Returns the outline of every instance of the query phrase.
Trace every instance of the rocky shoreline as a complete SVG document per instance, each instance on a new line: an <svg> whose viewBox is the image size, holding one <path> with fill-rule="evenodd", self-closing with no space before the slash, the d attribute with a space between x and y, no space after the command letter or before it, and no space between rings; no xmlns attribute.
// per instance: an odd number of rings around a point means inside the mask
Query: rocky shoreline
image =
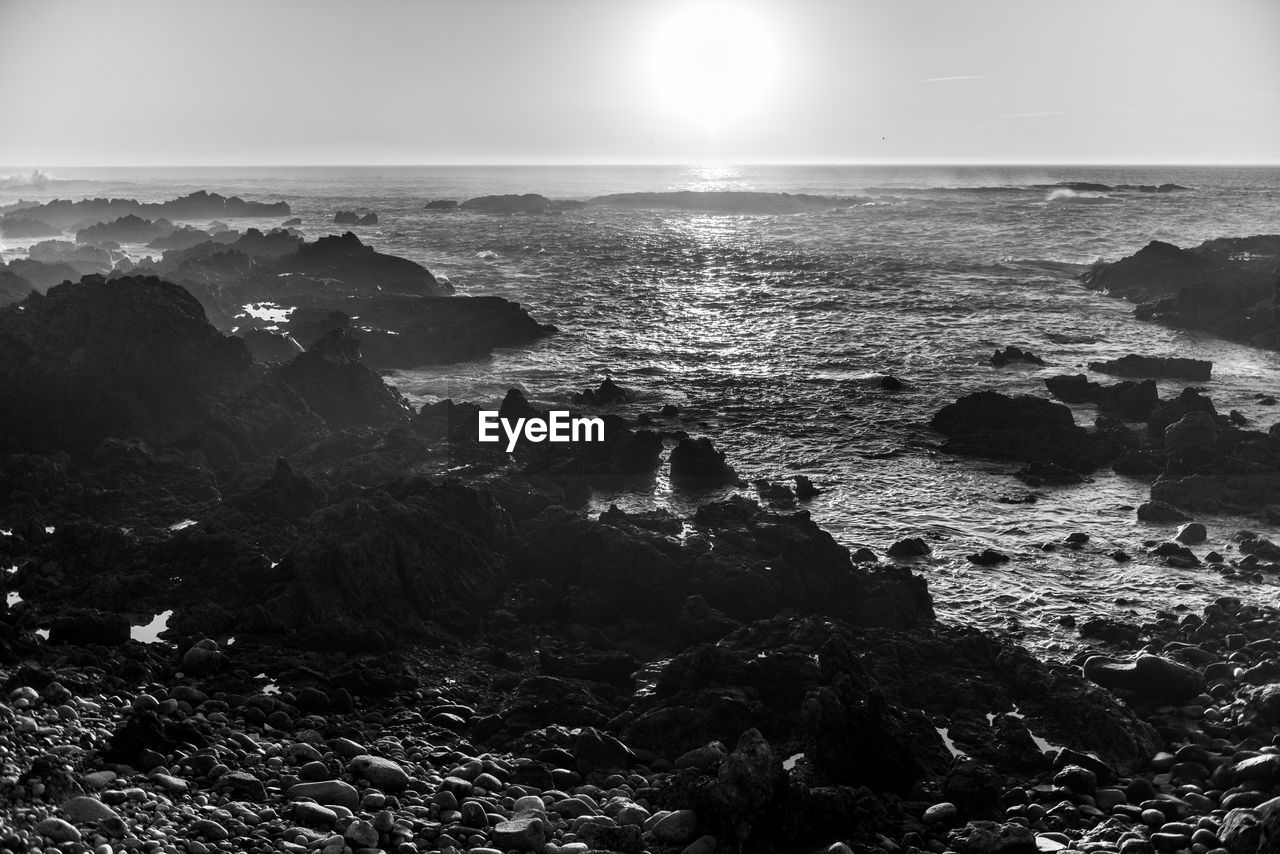
<svg viewBox="0 0 1280 854"><path fill-rule="evenodd" d="M0 308L0 558L9 597L0 613L0 850L214 852L770 852L1020 854L1055 850L1253 854L1273 846L1280 780L1280 666L1275 662L1280 613L1224 597L1198 614L1170 611L1148 625L1096 618L1077 627L1095 646L1067 662L1044 662L1008 640L936 620L926 582L909 568L914 542L851 554L808 516L814 485L801 478L756 482L759 501L709 492L692 514L581 511L594 488L651 490L659 474L688 495L740 482L731 461L669 405L632 423L610 411L628 392L609 379L574 404L606 419L606 441L592 446L521 445L512 456L476 441L477 401L411 406L372 369L404 360L469 358L493 341L532 341L548 331L513 304L448 296L424 267L373 251L352 234L307 243L288 231L252 232L170 249L154 268L87 275ZM1269 511L1280 475L1280 440L1220 413L1196 388L1164 401L1143 377L1203 368L1152 360L1110 369L1139 376L1110 386L1073 376L1047 383L1052 395L1104 411L1092 428L1077 427L1071 409L1046 399L980 392L940 411L933 421L949 452L1022 461L1026 478L1067 481L1106 465L1152 477L1150 513ZM1235 538L1240 557L1203 553L1190 525L1175 540L1150 544L1169 563L1205 560L1226 575L1268 571L1280 548L1246 531ZM293 307L286 327L307 346L283 350L225 334L240 304L268 300ZM496 329L471 350L450 341L450 331L471 322ZM387 348L406 316L423 318L412 349ZM131 621L167 614L159 639L137 639ZM510 415L536 412L514 388L500 405ZM495 196L494 211L529 201Z"/></svg>

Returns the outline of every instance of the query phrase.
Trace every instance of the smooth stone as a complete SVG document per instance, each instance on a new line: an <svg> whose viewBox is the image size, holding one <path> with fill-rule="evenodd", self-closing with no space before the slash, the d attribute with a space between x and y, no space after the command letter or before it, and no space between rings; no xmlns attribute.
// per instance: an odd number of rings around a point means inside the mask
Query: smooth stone
<svg viewBox="0 0 1280 854"><path fill-rule="evenodd" d="M364 754L353 757L348 764L348 771L354 775L366 779L379 789L393 793L401 791L409 785L410 777L397 762L385 758Z"/></svg>
<svg viewBox="0 0 1280 854"><path fill-rule="evenodd" d="M713 854L717 847L717 841L716 837L708 834L702 836L695 840L683 849L681 854Z"/></svg>
<svg viewBox="0 0 1280 854"><path fill-rule="evenodd" d="M540 818L518 818L497 823L490 831L490 838L493 843L504 850L533 851L541 850L546 841L545 826Z"/></svg>
<svg viewBox="0 0 1280 854"><path fill-rule="evenodd" d="M82 838L79 830L67 821L54 817L50 817L41 821L36 825L36 829L41 835L59 843L80 842Z"/></svg>
<svg viewBox="0 0 1280 854"><path fill-rule="evenodd" d="M691 810L684 809L675 811L664 817L652 827L653 838L663 843L679 844L688 842L695 837L698 826L697 815Z"/></svg>
<svg viewBox="0 0 1280 854"><path fill-rule="evenodd" d="M955 823L959 816L959 811L955 804L948 802L942 802L931 805L923 812L923 819L926 824L942 824L947 825Z"/></svg>
<svg viewBox="0 0 1280 854"><path fill-rule="evenodd" d="M119 815L109 806L95 798L87 796L79 796L69 799L62 807L62 811L67 820L74 824L93 824L115 818Z"/></svg>
<svg viewBox="0 0 1280 854"><path fill-rule="evenodd" d="M344 838L354 849L365 848L372 848L377 846L379 838L378 832L368 820L358 819L350 824L345 831Z"/></svg>
<svg viewBox="0 0 1280 854"><path fill-rule="evenodd" d="M296 820L303 823L330 826L337 821L338 816L334 811L317 803L306 801L299 801L294 806L294 816Z"/></svg>
<svg viewBox="0 0 1280 854"><path fill-rule="evenodd" d="M289 788L286 793L288 799L307 798L325 805L340 805L353 811L358 810L360 801L358 791L351 785L342 781L333 780L327 781L297 783Z"/></svg>

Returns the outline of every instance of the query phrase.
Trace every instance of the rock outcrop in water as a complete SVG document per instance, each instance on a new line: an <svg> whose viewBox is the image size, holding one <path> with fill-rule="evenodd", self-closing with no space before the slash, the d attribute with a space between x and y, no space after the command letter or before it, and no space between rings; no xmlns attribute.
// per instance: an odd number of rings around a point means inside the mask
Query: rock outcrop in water
<svg viewBox="0 0 1280 854"><path fill-rule="evenodd" d="M158 203L145 203L130 199L90 199L75 201L57 199L46 203L34 204L5 213L0 219L0 230L8 232L12 223L22 220L44 223L61 231L132 216L145 219L194 220L222 219L236 217L273 217L288 216L291 210L285 202L268 203L249 201L234 196L226 197L201 190L177 199Z"/></svg>
<svg viewBox="0 0 1280 854"><path fill-rule="evenodd" d="M1074 404L1091 403L1097 405L1100 412L1115 416L1126 421L1146 421L1160 402L1155 380L1131 381L1108 385L1093 382L1084 375L1046 377L1045 383L1051 395L1065 403Z"/></svg>
<svg viewBox="0 0 1280 854"><path fill-rule="evenodd" d="M520 213L524 214L535 213L556 213L579 208L583 206L582 202L570 200L553 200L538 194L528 193L520 195L512 194L483 196L467 200L459 205L461 209L485 213Z"/></svg>
<svg viewBox="0 0 1280 854"><path fill-rule="evenodd" d="M1205 382L1211 378L1212 362L1178 357L1152 357L1130 354L1115 360L1089 362L1090 370L1118 376L1145 378L1149 377L1182 379Z"/></svg>
<svg viewBox="0 0 1280 854"><path fill-rule="evenodd" d="M942 408L931 421L929 426L948 437L942 449L950 453L1033 463L1048 463L1079 472L1089 472L1110 461L1121 451L1106 434L1088 431L1076 425L1070 409L1063 405L1029 395L1010 396L988 391L968 395Z"/></svg>
<svg viewBox="0 0 1280 854"><path fill-rule="evenodd" d="M448 297L450 287L437 281L427 269L415 262L376 251L350 232L309 242L280 228L266 233L251 229L230 243L217 239L166 252L154 269L193 292L216 325L223 329L276 325L241 314L244 305L269 302L292 311L284 329L304 347L331 330L350 328L361 340L365 363L380 368L405 368L484 357L495 348L525 345L554 332L553 327L536 322L519 305L497 297Z"/></svg>
<svg viewBox="0 0 1280 854"><path fill-rule="evenodd" d="M1134 315L1175 327L1204 330L1229 339L1274 349L1280 347L1280 309L1277 305L1277 280L1276 257L1280 256L1280 235L1263 235L1250 237L1213 239L1189 250L1155 240L1133 255L1115 262L1098 266L1082 275L1085 286L1137 303Z"/></svg>

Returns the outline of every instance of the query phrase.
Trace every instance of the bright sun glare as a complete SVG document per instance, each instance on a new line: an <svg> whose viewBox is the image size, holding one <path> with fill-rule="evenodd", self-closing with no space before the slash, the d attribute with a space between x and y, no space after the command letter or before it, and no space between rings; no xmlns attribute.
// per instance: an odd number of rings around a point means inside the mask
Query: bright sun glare
<svg viewBox="0 0 1280 854"><path fill-rule="evenodd" d="M723 130L732 123L749 117L762 102L775 81L775 46L763 21L740 3L714 2L683 6L665 23L656 36L652 75L656 95L662 106L677 118L711 132Z"/></svg>

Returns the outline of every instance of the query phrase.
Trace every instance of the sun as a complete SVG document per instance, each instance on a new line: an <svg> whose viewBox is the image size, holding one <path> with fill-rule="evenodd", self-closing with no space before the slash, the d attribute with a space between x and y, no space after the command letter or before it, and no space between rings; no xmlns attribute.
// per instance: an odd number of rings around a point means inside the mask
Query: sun
<svg viewBox="0 0 1280 854"><path fill-rule="evenodd" d="M773 39L764 21L741 3L703 2L680 6L659 28L654 39L650 77L658 103L675 118L710 131L719 131L756 114L776 83L776 53Z"/></svg>

